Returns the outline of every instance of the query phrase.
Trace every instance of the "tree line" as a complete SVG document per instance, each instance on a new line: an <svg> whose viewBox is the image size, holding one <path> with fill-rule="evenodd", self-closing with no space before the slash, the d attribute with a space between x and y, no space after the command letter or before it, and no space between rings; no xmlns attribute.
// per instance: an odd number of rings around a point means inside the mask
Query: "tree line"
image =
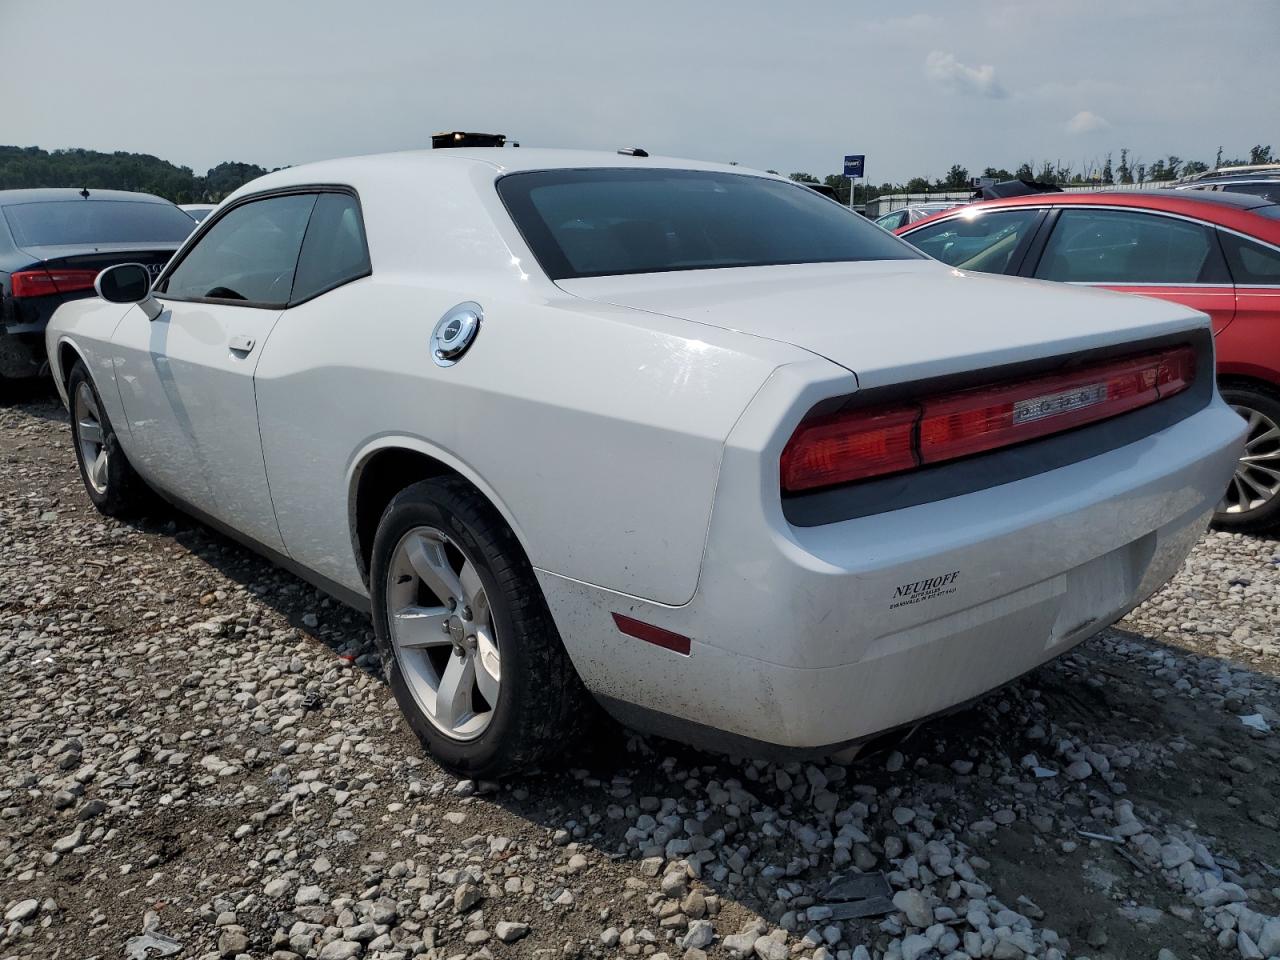
<svg viewBox="0 0 1280 960"><path fill-rule="evenodd" d="M175 165L151 155L119 151L110 153L81 149L46 151L37 147L0 146L0 189L44 187L65 187L120 190L150 193L178 203L218 202L241 185L270 171L255 164L223 162L199 176L189 167Z"/></svg>
<svg viewBox="0 0 1280 960"><path fill-rule="evenodd" d="M34 147L0 146L0 189L35 187L66 187L128 190L154 194L178 203L217 202L248 181L271 171L255 164L224 162L198 176L187 166L178 166L151 155L120 151L107 153L77 148L49 151ZM1254 145L1246 158L1226 158L1219 146L1213 165L1172 155L1147 162L1123 147L1114 165L1112 153L1076 168L1060 161L1026 161L1013 170L988 166L979 175L999 180L1026 179L1060 185L1108 185L1172 180L1218 167L1275 162L1270 145ZM885 194L960 191L970 187L970 171L962 164L953 164L942 178L913 177L903 182L887 182L877 185L858 182L854 200L860 204ZM807 172L790 173L792 181L828 184L842 203L849 203L850 181L840 174L830 174L821 179Z"/></svg>
<svg viewBox="0 0 1280 960"><path fill-rule="evenodd" d="M1219 146L1213 165L1197 160L1185 160L1175 155L1146 161L1123 147L1114 166L1111 151L1101 159L1086 163L1079 168L1061 161L1026 161L1013 170L988 166L975 176L990 177L996 180L1026 179L1063 186L1110 185L1173 180L1225 166L1264 164L1280 161L1280 157L1273 157L1271 145L1254 145L1245 159L1224 157L1223 148ZM962 164L953 164L943 177L934 179L918 176L902 182L886 182L880 185L856 183L855 202L860 204L882 195L901 193L953 192L970 189L971 172ZM834 189L840 202L848 204L850 181L841 174L830 174L821 179L807 172L790 173L790 179L804 183L823 183Z"/></svg>

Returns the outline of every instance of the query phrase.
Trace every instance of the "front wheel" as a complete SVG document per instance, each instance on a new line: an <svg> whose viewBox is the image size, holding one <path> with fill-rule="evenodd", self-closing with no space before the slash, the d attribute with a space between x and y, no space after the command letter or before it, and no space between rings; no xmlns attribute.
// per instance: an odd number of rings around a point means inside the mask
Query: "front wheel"
<svg viewBox="0 0 1280 960"><path fill-rule="evenodd" d="M1246 445L1227 490L1214 515L1214 524L1221 529L1250 533L1264 532L1280 525L1280 396L1262 388L1251 386L1227 386L1220 389L1224 400L1243 417L1247 424Z"/></svg>
<svg viewBox="0 0 1280 960"><path fill-rule="evenodd" d="M441 763L469 776L487 778L533 767L575 741L591 715L593 705L569 661L529 563L513 533L493 507L467 483L457 478L435 478L409 486L390 502L380 521L373 545L370 582L375 633L392 691L415 734Z"/></svg>
<svg viewBox="0 0 1280 960"><path fill-rule="evenodd" d="M82 481L92 502L101 513L114 517L133 515L152 503L150 492L127 459L87 369L82 362L76 361L66 383L70 402L72 440Z"/></svg>

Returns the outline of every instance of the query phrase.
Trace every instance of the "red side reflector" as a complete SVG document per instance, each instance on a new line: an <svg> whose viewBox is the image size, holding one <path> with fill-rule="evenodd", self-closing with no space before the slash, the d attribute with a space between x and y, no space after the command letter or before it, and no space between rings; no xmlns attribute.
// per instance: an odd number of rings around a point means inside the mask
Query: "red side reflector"
<svg viewBox="0 0 1280 960"><path fill-rule="evenodd" d="M1180 347L1104 362L1066 373L1047 375L921 398L917 404L870 408L810 418L802 422L783 450L780 462L781 489L794 492L891 474L1021 443L1109 418L1143 407L1188 389L1196 375L1196 354L1190 346Z"/></svg>
<svg viewBox="0 0 1280 960"><path fill-rule="evenodd" d="M690 655L691 640L687 637L615 612L612 616L617 627L622 633L684 655Z"/></svg>
<svg viewBox="0 0 1280 960"><path fill-rule="evenodd" d="M12 296L18 298L62 294L92 289L99 270L52 269L41 269L18 271L11 275Z"/></svg>
<svg viewBox="0 0 1280 960"><path fill-rule="evenodd" d="M784 449L781 458L781 479L783 488L792 491L836 484L911 468L918 465L913 439L914 425L919 415L919 407L912 405L819 417L801 424Z"/></svg>

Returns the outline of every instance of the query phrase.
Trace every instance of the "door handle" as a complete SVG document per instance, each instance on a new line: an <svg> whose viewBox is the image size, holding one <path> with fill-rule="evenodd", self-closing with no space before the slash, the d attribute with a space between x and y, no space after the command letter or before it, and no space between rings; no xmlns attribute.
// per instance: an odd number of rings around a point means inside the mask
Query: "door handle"
<svg viewBox="0 0 1280 960"><path fill-rule="evenodd" d="M231 338L229 342L229 348L232 352L244 355L252 351L256 341L251 337L244 335L236 335Z"/></svg>

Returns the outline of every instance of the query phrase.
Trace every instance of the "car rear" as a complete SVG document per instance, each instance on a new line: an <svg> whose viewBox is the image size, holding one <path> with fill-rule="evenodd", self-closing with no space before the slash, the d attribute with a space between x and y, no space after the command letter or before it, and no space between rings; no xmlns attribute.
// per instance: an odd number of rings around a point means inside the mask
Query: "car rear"
<svg viewBox="0 0 1280 960"><path fill-rule="evenodd" d="M88 198L73 189L0 192L0 377L16 378L38 376L45 367L43 331L56 308L67 301L93 296L96 276L105 267L124 262L141 262L156 276L196 224L173 204L156 197L112 191L89 192Z"/></svg>
<svg viewBox="0 0 1280 960"><path fill-rule="evenodd" d="M968 275L882 245L883 231L854 237L837 221L816 216L801 240L720 245L712 269L686 258L708 234L709 208L723 201L727 218L766 224L780 211L728 182L690 190L653 228L640 223L663 204L660 192L632 181L616 202L594 177L580 204L557 175L540 201L530 181L503 197L556 285L573 296L782 341L812 352L811 362L785 364L763 385L726 438L696 592L689 603L675 607L546 576L542 586L586 684L618 715L641 727L732 748L827 752L954 707L1013 679L1112 623L1169 579L1204 530L1240 449L1244 427L1214 387L1212 341L1205 316L1175 305L1027 281ZM684 246L682 210L700 204L696 238ZM812 238L830 230L830 258L812 256ZM866 259L851 252L865 239Z"/></svg>
<svg viewBox="0 0 1280 960"><path fill-rule="evenodd" d="M815 373L782 372L766 384L727 439L697 591L691 603L677 609L581 588L574 625L590 634L595 655L585 666L587 682L630 722L711 745L754 751L772 747L822 754L961 705L1053 658L1112 623L1165 583L1203 532L1239 452L1243 424L1215 393L1209 333L1198 317L1174 333L1093 353L1043 358L1029 366L976 371L958 384L950 378L825 398L838 379L813 389ZM615 614L660 631L666 650L634 641L649 637L618 625ZM618 684L626 676L646 676L646 683Z"/></svg>

